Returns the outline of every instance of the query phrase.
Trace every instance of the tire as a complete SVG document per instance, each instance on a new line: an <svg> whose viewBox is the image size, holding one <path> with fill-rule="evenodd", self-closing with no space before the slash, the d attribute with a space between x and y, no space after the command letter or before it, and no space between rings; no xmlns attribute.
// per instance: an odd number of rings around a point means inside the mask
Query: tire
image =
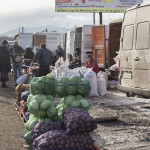
<svg viewBox="0 0 150 150"><path fill-rule="evenodd" d="M127 92L126 95L128 97L130 97L131 96L129 92Z"/></svg>

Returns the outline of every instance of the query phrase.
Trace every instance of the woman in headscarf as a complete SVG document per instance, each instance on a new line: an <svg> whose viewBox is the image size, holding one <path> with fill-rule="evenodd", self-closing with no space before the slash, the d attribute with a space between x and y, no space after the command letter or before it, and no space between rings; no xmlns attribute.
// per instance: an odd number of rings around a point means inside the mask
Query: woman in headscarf
<svg viewBox="0 0 150 150"><path fill-rule="evenodd" d="M99 72L99 68L97 63L96 60L93 59L91 55L88 55L87 58L87 62L86 60L87 64L86 68L92 68L92 72L93 71L97 74Z"/></svg>
<svg viewBox="0 0 150 150"><path fill-rule="evenodd" d="M7 85L4 83L9 80L8 76L8 72L12 71L11 70L10 59L9 53L7 48L8 44L8 41L7 40L3 40L1 45L0 48L0 70L1 76L2 88L7 88Z"/></svg>

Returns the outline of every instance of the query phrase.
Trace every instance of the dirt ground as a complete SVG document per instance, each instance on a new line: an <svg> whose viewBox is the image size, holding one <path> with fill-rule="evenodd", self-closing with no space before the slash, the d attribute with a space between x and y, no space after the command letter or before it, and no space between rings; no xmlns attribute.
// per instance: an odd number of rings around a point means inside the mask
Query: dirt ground
<svg viewBox="0 0 150 150"><path fill-rule="evenodd" d="M94 97L88 99L92 106L90 112L91 115L97 118L101 118L103 116L107 115L118 114L119 118L117 121L102 122L102 120L98 125L98 129L93 132L92 134L97 146L104 150L149 150L150 148L150 99L138 98L137 97L131 98L127 98L125 94L122 93L117 90L109 90L105 96L101 97ZM14 89L16 88L13 86L12 79L7 83L9 87L8 89L4 89L0 87L0 150L26 150L23 146L25 143L23 139L24 131L24 126L19 117L14 107L16 95Z"/></svg>
<svg viewBox="0 0 150 150"><path fill-rule="evenodd" d="M24 126L19 117L19 116L16 111L14 107L14 104L16 100L15 88L13 85L12 78L10 83L10 81L7 82L7 84L9 87L8 89L4 88L1 88L1 82L0 85L0 150L24 150L23 145L24 144L25 144L23 139L24 131Z"/></svg>
<svg viewBox="0 0 150 150"><path fill-rule="evenodd" d="M96 145L101 148L105 150L150 150L150 99L139 98L135 97L129 98L123 93L122 93L117 90L109 90L106 96L102 97L94 98L90 98L89 101L92 105L92 109L90 110L90 114L95 117L97 118L101 118L106 115L109 116L108 113L113 114L118 114L119 118L117 121L102 122L102 121L98 124L98 128L94 133L93 137L97 140Z"/></svg>

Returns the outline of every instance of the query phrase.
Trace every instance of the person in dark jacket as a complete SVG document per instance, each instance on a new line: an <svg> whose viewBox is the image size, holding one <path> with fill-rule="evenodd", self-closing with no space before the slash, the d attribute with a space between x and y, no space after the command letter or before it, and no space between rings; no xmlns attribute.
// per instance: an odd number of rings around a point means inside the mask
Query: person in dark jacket
<svg viewBox="0 0 150 150"><path fill-rule="evenodd" d="M24 57L24 59L33 59L34 57L34 53L31 47L27 46Z"/></svg>
<svg viewBox="0 0 150 150"><path fill-rule="evenodd" d="M17 86L16 81L18 76L17 76L19 72L19 76L21 76L22 72L21 74L22 67L21 69L22 62L22 59L25 53L25 51L22 47L18 45L18 41L14 41L14 43L13 47L9 50L10 54L10 55L12 58L13 65L14 77L14 85Z"/></svg>
<svg viewBox="0 0 150 150"><path fill-rule="evenodd" d="M39 60L39 66L40 64L39 71L39 76L44 76L48 74L49 72L50 74L50 65L52 65L53 57L53 55L51 51L46 48L46 44L42 43L41 42L41 46L40 44L41 49L39 49L36 53L35 57L33 58L33 62L32 64L38 60Z"/></svg>
<svg viewBox="0 0 150 150"><path fill-rule="evenodd" d="M62 48L61 45L58 45L56 51L55 50L56 55L56 59L58 59L56 61L60 58L63 57L65 60L65 52Z"/></svg>
<svg viewBox="0 0 150 150"><path fill-rule="evenodd" d="M87 58L87 62L86 60L87 64L86 68L92 68L92 72L93 71L97 74L99 72L99 68L97 62L93 59L91 55L88 55Z"/></svg>
<svg viewBox="0 0 150 150"><path fill-rule="evenodd" d="M7 88L7 86L5 82L9 80L8 75L8 74L11 70L10 59L9 53L7 48L8 44L8 41L7 40L3 40L1 45L0 48L0 70L1 76L2 88Z"/></svg>
<svg viewBox="0 0 150 150"><path fill-rule="evenodd" d="M73 61L71 61L71 63L69 67L71 69L73 69L77 67L81 67L81 53L80 48L75 48L74 56L73 57Z"/></svg>

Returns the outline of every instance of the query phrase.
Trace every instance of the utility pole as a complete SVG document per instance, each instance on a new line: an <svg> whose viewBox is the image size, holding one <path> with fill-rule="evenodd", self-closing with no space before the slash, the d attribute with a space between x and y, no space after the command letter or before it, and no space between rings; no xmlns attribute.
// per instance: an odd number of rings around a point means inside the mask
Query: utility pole
<svg viewBox="0 0 150 150"><path fill-rule="evenodd" d="M102 21L102 12L99 12L99 24L102 25L103 24Z"/></svg>
<svg viewBox="0 0 150 150"><path fill-rule="evenodd" d="M93 12L93 25L95 25L95 12Z"/></svg>
<svg viewBox="0 0 150 150"><path fill-rule="evenodd" d="M20 24L19 26L19 35L20 33Z"/></svg>
<svg viewBox="0 0 150 150"><path fill-rule="evenodd" d="M22 25L22 33L24 33L24 27Z"/></svg>

